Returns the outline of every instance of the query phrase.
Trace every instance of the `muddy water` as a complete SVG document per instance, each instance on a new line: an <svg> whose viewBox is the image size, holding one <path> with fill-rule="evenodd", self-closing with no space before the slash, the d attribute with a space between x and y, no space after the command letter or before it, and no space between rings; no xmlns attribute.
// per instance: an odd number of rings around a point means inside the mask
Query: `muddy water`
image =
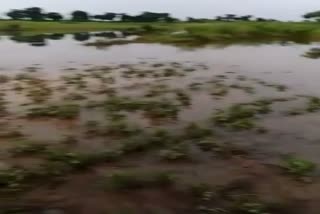
<svg viewBox="0 0 320 214"><path fill-rule="evenodd" d="M218 75L225 75L224 81L230 84L240 84L253 87L256 92L251 95L240 90L231 90L226 96L215 98L208 94L208 86L206 85L204 90L190 92L192 97L192 106L183 109L179 114L180 121L165 124L165 126L175 128L177 124L184 125L194 121L206 121L212 113L213 109L222 109L236 103L250 102L264 97L281 98L294 98L294 101L273 104L274 112L262 119L258 124L269 130L267 134L261 135L248 131L232 133L226 131L225 136L229 140L252 146L259 156L270 157L290 153L295 153L319 163L318 151L320 151L320 135L318 129L320 125L320 118L317 113L305 114L293 117L284 116L283 112L296 108L302 108L306 101L298 95L320 96L319 84L320 76L319 70L320 60L309 58L302 56L311 49L320 45L315 43L306 45L296 44L273 44L218 46L209 46L201 48L184 48L167 45L155 44L139 44L117 45L106 48L86 47L84 43L90 41L95 41L96 37L75 40L73 36L67 35L59 40L46 39L44 43L35 46L30 43L14 41L4 35L0 41L0 49L2 53L0 61L0 73L8 75L24 71L26 67L36 67L38 71L32 74L37 77L57 81L62 75L83 74L85 69L100 66L107 66L112 67L112 75L116 80L115 87L121 88L121 93L127 95L131 93L143 94L151 85L164 83L173 88L184 88L193 83L208 83ZM69 132L78 136L78 132L83 131L80 125L93 118L97 120L101 119L101 112L91 111L83 111L80 121L66 124L56 121L39 121L11 120L13 125L19 128L29 136L42 140L49 139L54 141L68 134ZM174 62L184 65L180 70L191 67L197 71L188 73L185 77L173 77L157 79L153 78L125 78L120 75L125 70L120 66L127 63L136 69L155 70L152 64L157 63L164 63L166 68L170 68L169 64ZM8 97L11 109L18 111L22 98L14 95ZM263 86L257 82L262 81L269 83L285 85L289 89L281 92L269 87ZM153 126L140 115L135 114L130 116L131 120L137 120L146 127ZM90 94L86 94L92 99L98 98ZM95 149L101 140L95 144ZM138 90L132 90L135 86ZM93 82L92 87L96 87Z"/></svg>

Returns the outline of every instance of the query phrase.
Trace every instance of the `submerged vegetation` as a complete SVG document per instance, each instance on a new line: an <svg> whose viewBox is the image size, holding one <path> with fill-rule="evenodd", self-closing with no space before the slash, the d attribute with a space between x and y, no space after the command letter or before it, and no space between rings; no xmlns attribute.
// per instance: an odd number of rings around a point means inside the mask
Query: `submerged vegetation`
<svg viewBox="0 0 320 214"><path fill-rule="evenodd" d="M316 170L316 165L312 162L307 160L301 159L291 156L284 158L284 160L282 166L287 172L295 176L301 177L303 176L307 176L314 172L315 168Z"/></svg>
<svg viewBox="0 0 320 214"><path fill-rule="evenodd" d="M238 130L247 129L251 129L255 127L255 120L259 114L266 114L273 110L271 110L270 105L273 103L266 100L260 100L253 103L247 104L237 104L232 106L226 110L220 110L214 114L213 119L214 122L218 125Z"/></svg>

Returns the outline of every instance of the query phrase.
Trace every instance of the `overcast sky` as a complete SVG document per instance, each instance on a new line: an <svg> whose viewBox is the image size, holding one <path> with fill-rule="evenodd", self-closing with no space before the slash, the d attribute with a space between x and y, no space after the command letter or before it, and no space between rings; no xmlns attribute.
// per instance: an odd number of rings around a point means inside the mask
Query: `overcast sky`
<svg viewBox="0 0 320 214"><path fill-rule="evenodd" d="M285 20L294 20L299 19L302 14L309 11L320 10L320 0L0 0L0 11L3 13L10 9L17 8L23 8L33 6L38 6L43 8L46 10L61 12L65 14L76 9L86 10L92 13L113 12L124 12L134 14L144 11L164 12L168 12L179 18L183 18L189 16L196 17L211 18L218 15L222 15L228 13L232 13L242 15L251 14L262 17L269 18L275 18Z"/></svg>

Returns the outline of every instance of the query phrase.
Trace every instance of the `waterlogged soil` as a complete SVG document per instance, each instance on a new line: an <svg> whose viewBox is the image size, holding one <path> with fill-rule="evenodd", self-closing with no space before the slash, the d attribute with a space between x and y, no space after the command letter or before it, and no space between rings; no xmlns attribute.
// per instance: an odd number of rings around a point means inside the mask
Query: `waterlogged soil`
<svg viewBox="0 0 320 214"><path fill-rule="evenodd" d="M28 47L5 40L0 43L0 47L21 47L14 57L5 55L1 62L0 89L0 155L0 213L162 213L166 214L191 213L276 213L283 214L318 213L320 197L319 166L320 162L319 155L320 95L318 89L318 60L300 57L308 49L307 45L278 46L274 45L250 46L233 46L222 49L206 48L194 50L184 50L169 46L137 44L114 46L101 50L72 43L67 40L55 41L56 45L45 47Z"/></svg>

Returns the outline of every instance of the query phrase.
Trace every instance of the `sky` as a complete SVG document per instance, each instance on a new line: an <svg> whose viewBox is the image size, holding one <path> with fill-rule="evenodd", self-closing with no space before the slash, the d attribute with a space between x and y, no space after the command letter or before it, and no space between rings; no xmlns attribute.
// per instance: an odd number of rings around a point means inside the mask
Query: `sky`
<svg viewBox="0 0 320 214"><path fill-rule="evenodd" d="M229 13L241 15L253 15L266 18L273 18L283 20L296 20L300 19L301 15L307 12L318 10L320 10L320 0L0 0L0 12L2 12L2 17L5 11L12 9L19 9L27 7L36 6L44 8L47 11L53 11L67 14L71 11L78 9L87 11L93 14L97 14L105 12L113 12L135 14L145 11L162 12L170 12L174 17L183 18L190 16L200 18L212 18L218 15L221 15Z"/></svg>

